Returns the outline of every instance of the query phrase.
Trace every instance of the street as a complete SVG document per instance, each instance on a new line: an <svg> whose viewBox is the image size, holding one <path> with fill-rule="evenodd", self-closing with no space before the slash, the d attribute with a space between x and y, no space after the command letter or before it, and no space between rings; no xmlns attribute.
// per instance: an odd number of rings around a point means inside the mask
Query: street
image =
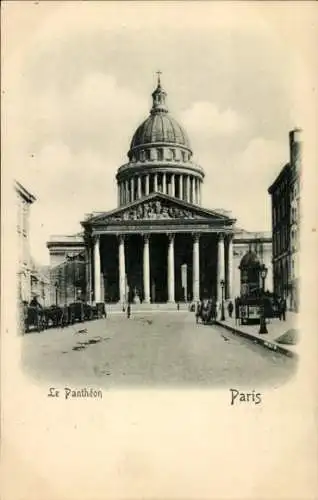
<svg viewBox="0 0 318 500"><path fill-rule="evenodd" d="M164 387L203 388L216 387L257 389L262 386L276 387L286 382L294 372L296 365L295 360L269 350L228 332L221 327L196 324L193 313L180 311L174 312L139 313L128 319L122 314L113 314L104 319L78 324L62 329L53 329L38 333L30 333L23 336L22 361L24 371L41 383L53 384L62 383L79 387L89 385L102 388L139 387Z"/></svg>

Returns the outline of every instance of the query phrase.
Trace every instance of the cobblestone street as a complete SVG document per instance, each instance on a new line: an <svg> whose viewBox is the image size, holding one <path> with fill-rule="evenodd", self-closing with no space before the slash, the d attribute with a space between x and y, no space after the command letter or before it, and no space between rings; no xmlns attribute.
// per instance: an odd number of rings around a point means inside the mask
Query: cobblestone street
<svg viewBox="0 0 318 500"><path fill-rule="evenodd" d="M267 386L274 387L286 382L294 372L296 364L294 360L270 351L247 340L238 337L217 326L195 325L193 312L173 312L141 313L128 319L122 314L114 314L105 319L70 326L64 329L47 330L43 332L26 334L23 338L22 361L24 370L35 379L50 386L59 383L107 388L132 387L209 387L238 387L250 389Z"/></svg>

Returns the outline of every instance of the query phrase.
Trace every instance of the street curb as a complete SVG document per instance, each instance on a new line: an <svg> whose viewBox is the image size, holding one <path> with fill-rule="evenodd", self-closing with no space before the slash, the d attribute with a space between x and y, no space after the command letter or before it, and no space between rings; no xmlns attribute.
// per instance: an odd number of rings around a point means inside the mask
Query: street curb
<svg viewBox="0 0 318 500"><path fill-rule="evenodd" d="M234 334L241 336L259 344L266 348L285 355L286 356L291 357L298 358L298 354L283 346L274 341L270 341L266 339L261 338L238 329L219 321L215 321L215 324L222 327L227 330Z"/></svg>

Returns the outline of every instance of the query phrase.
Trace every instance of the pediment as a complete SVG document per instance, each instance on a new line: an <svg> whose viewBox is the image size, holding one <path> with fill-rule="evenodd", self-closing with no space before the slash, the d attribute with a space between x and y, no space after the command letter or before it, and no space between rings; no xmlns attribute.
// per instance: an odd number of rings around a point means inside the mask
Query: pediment
<svg viewBox="0 0 318 500"><path fill-rule="evenodd" d="M113 211L97 215L86 222L97 224L106 224L114 222L135 221L172 220L172 219L185 220L207 220L230 221L231 218L221 213L201 208L167 195L159 194L153 194Z"/></svg>

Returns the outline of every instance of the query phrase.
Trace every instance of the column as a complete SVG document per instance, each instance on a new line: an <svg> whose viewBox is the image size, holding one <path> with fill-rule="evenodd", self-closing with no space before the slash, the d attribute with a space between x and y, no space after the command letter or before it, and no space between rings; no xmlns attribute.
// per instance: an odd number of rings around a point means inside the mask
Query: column
<svg viewBox="0 0 318 500"><path fill-rule="evenodd" d="M130 201L134 201L134 178L132 177L130 181Z"/></svg>
<svg viewBox="0 0 318 500"><path fill-rule="evenodd" d="M121 187L121 193L122 205L126 204L125 203L125 182L122 182Z"/></svg>
<svg viewBox="0 0 318 500"><path fill-rule="evenodd" d="M198 204L198 181L199 183L198 179L195 179L195 204Z"/></svg>
<svg viewBox="0 0 318 500"><path fill-rule="evenodd" d="M221 301L222 297L222 293L220 281L225 279L224 258L224 236L222 233L218 235L218 246L217 267L217 301Z"/></svg>
<svg viewBox="0 0 318 500"><path fill-rule="evenodd" d="M199 255L199 234L194 234L193 239L193 300L195 301L199 301L200 299L200 284Z"/></svg>
<svg viewBox="0 0 318 500"><path fill-rule="evenodd" d="M171 177L171 196L175 197L175 174L172 174Z"/></svg>
<svg viewBox="0 0 318 500"><path fill-rule="evenodd" d="M125 287L126 272L125 267L125 240L124 235L120 235L119 238L119 287L120 303L122 304L126 301L125 292L126 292Z"/></svg>
<svg viewBox="0 0 318 500"><path fill-rule="evenodd" d="M129 203L129 183L127 179L125 182L125 186L124 201L126 204Z"/></svg>
<svg viewBox="0 0 318 500"><path fill-rule="evenodd" d="M190 176L187 176L186 179L186 201L189 202L190 202Z"/></svg>
<svg viewBox="0 0 318 500"><path fill-rule="evenodd" d="M195 198L195 181L196 181L195 177L192 177L192 183L191 181L192 187L192 200L191 200L194 205L196 203Z"/></svg>
<svg viewBox="0 0 318 500"><path fill-rule="evenodd" d="M120 206L121 202L121 184L119 181L117 184L117 205Z"/></svg>
<svg viewBox="0 0 318 500"><path fill-rule="evenodd" d="M101 277L100 279L101 272L100 251L100 239L99 235L97 235L94 240L94 299L96 303L101 301L101 285L100 287L101 281L100 283Z"/></svg>
<svg viewBox="0 0 318 500"><path fill-rule="evenodd" d="M92 258L91 245L89 240L87 243L87 299L88 303L91 303L92 297ZM55 304L55 300L54 298L54 302Z"/></svg>
<svg viewBox="0 0 318 500"><path fill-rule="evenodd" d="M101 271L100 279L101 295L101 301L104 302L105 300L105 285L104 276L102 272Z"/></svg>
<svg viewBox="0 0 318 500"><path fill-rule="evenodd" d="M150 303L150 264L149 243L149 235L144 235L143 256L143 280L144 298L144 302L146 303Z"/></svg>
<svg viewBox="0 0 318 500"><path fill-rule="evenodd" d="M175 286L174 265L174 234L168 234L168 302L172 303L175 302Z"/></svg>
<svg viewBox="0 0 318 500"><path fill-rule="evenodd" d="M201 205L201 182L202 181L198 180L197 192L197 196L198 204Z"/></svg>
<svg viewBox="0 0 318 500"><path fill-rule="evenodd" d="M162 191L165 195L167 192L167 188L166 177L166 173L163 173L162 180Z"/></svg>
<svg viewBox="0 0 318 500"><path fill-rule="evenodd" d="M183 176L184 175L180 174L179 179L179 197L182 201L183 197Z"/></svg>
<svg viewBox="0 0 318 500"><path fill-rule="evenodd" d="M145 180L145 192L146 196L149 195L149 174L147 174Z"/></svg>
<svg viewBox="0 0 318 500"><path fill-rule="evenodd" d="M227 297L228 299L232 298L233 284L233 236L229 234L228 241L228 249L227 270Z"/></svg>
<svg viewBox="0 0 318 500"><path fill-rule="evenodd" d="M138 176L137 181L137 197L139 200L142 196L141 185L141 176Z"/></svg>
<svg viewBox="0 0 318 500"><path fill-rule="evenodd" d="M156 174L158 173L154 174L154 192L157 192L158 190L158 174Z"/></svg>

